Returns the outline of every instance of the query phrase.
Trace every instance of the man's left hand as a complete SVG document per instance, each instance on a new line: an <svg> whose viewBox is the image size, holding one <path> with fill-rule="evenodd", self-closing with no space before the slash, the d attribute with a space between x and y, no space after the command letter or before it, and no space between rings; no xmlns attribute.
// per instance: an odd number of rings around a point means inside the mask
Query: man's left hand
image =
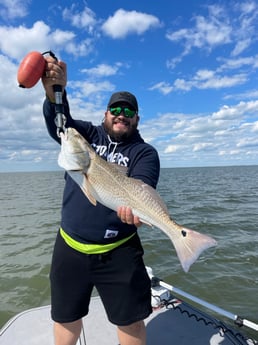
<svg viewBox="0 0 258 345"><path fill-rule="evenodd" d="M134 225L137 227L141 226L142 224L138 216L134 216L130 207L124 206L120 206L119 208L118 206L117 213L118 217L120 218L123 223L125 223L129 224Z"/></svg>

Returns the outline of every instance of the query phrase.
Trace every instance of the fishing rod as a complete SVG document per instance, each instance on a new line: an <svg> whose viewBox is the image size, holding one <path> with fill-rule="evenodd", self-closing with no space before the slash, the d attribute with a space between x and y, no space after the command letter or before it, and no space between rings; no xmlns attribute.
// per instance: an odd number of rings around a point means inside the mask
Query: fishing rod
<svg viewBox="0 0 258 345"><path fill-rule="evenodd" d="M55 54L51 51L47 51L43 53L40 53L36 51L31 51L33 52L28 53L22 61L19 66L17 74L17 78L20 88L31 88L37 84L40 79L45 75L46 64L46 60L44 59L44 55L48 54L57 61ZM53 89L55 98L55 112L56 116L55 119L55 123L57 127L57 134L60 138L60 133L64 131L66 119L64 113L64 108L62 100L62 86L57 84L53 85Z"/></svg>
<svg viewBox="0 0 258 345"><path fill-rule="evenodd" d="M233 321L238 326L245 326L250 328L256 331L258 331L258 324L243 318L219 307L203 300L188 293L180 289L166 283L161 280L153 275L152 273L152 269L148 267L147 270L152 282L153 286L157 286L158 285L162 287L163 287L169 291L179 295L186 298L191 301L196 303L221 315Z"/></svg>

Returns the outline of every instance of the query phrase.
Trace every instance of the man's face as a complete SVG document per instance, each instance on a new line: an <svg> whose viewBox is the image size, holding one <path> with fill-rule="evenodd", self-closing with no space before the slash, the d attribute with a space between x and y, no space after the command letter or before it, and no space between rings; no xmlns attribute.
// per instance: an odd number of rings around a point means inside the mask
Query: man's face
<svg viewBox="0 0 258 345"><path fill-rule="evenodd" d="M123 141L129 138L136 131L138 124L139 118L138 114L135 114L133 118L125 117L124 114L123 110L119 115L112 115L109 109L105 113L104 125L105 129L112 139L118 142ZM126 107L130 108L130 106L126 103L118 103L120 104L115 104L116 107Z"/></svg>

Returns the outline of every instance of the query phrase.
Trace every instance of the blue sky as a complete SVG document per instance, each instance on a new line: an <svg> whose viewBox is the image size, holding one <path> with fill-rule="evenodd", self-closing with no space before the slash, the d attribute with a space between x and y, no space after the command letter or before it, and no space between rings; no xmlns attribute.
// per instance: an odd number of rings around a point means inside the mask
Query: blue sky
<svg viewBox="0 0 258 345"><path fill-rule="evenodd" d="M129 90L137 96L140 109L140 131L144 139L158 149L162 167L178 167L257 164L258 160L258 41L258 3L254 1L199 1L109 0L69 1L1 0L0 7L0 171L58 170L57 160L59 146L50 139L45 127L42 114L42 105L44 93L41 83L30 89L18 88L17 73L19 64L27 53L34 51L42 52L51 50L68 65L68 80L67 90L73 117L92 121L95 125L101 122L110 95L117 90Z"/></svg>

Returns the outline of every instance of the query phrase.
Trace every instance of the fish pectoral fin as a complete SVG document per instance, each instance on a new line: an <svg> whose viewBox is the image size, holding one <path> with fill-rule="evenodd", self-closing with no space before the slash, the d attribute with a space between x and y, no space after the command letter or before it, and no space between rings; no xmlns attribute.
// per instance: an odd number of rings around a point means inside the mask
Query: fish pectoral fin
<svg viewBox="0 0 258 345"><path fill-rule="evenodd" d="M150 223L144 220L143 221L140 217L140 222L151 227L152 227L154 226Z"/></svg>
<svg viewBox="0 0 258 345"><path fill-rule="evenodd" d="M97 205L97 201L96 200L92 195L90 191L90 184L85 174L84 174L80 171L67 171L67 172L76 183L78 184L82 191L91 203L95 206Z"/></svg>
<svg viewBox="0 0 258 345"><path fill-rule="evenodd" d="M97 205L97 201L96 200L92 195L90 191L90 184L86 176L87 175L82 175L84 176L83 181L83 182L80 186L83 192L91 203L95 206Z"/></svg>
<svg viewBox="0 0 258 345"><path fill-rule="evenodd" d="M75 182L81 187L81 186L83 183L84 176L81 171L79 171L67 170L67 172L74 181Z"/></svg>

